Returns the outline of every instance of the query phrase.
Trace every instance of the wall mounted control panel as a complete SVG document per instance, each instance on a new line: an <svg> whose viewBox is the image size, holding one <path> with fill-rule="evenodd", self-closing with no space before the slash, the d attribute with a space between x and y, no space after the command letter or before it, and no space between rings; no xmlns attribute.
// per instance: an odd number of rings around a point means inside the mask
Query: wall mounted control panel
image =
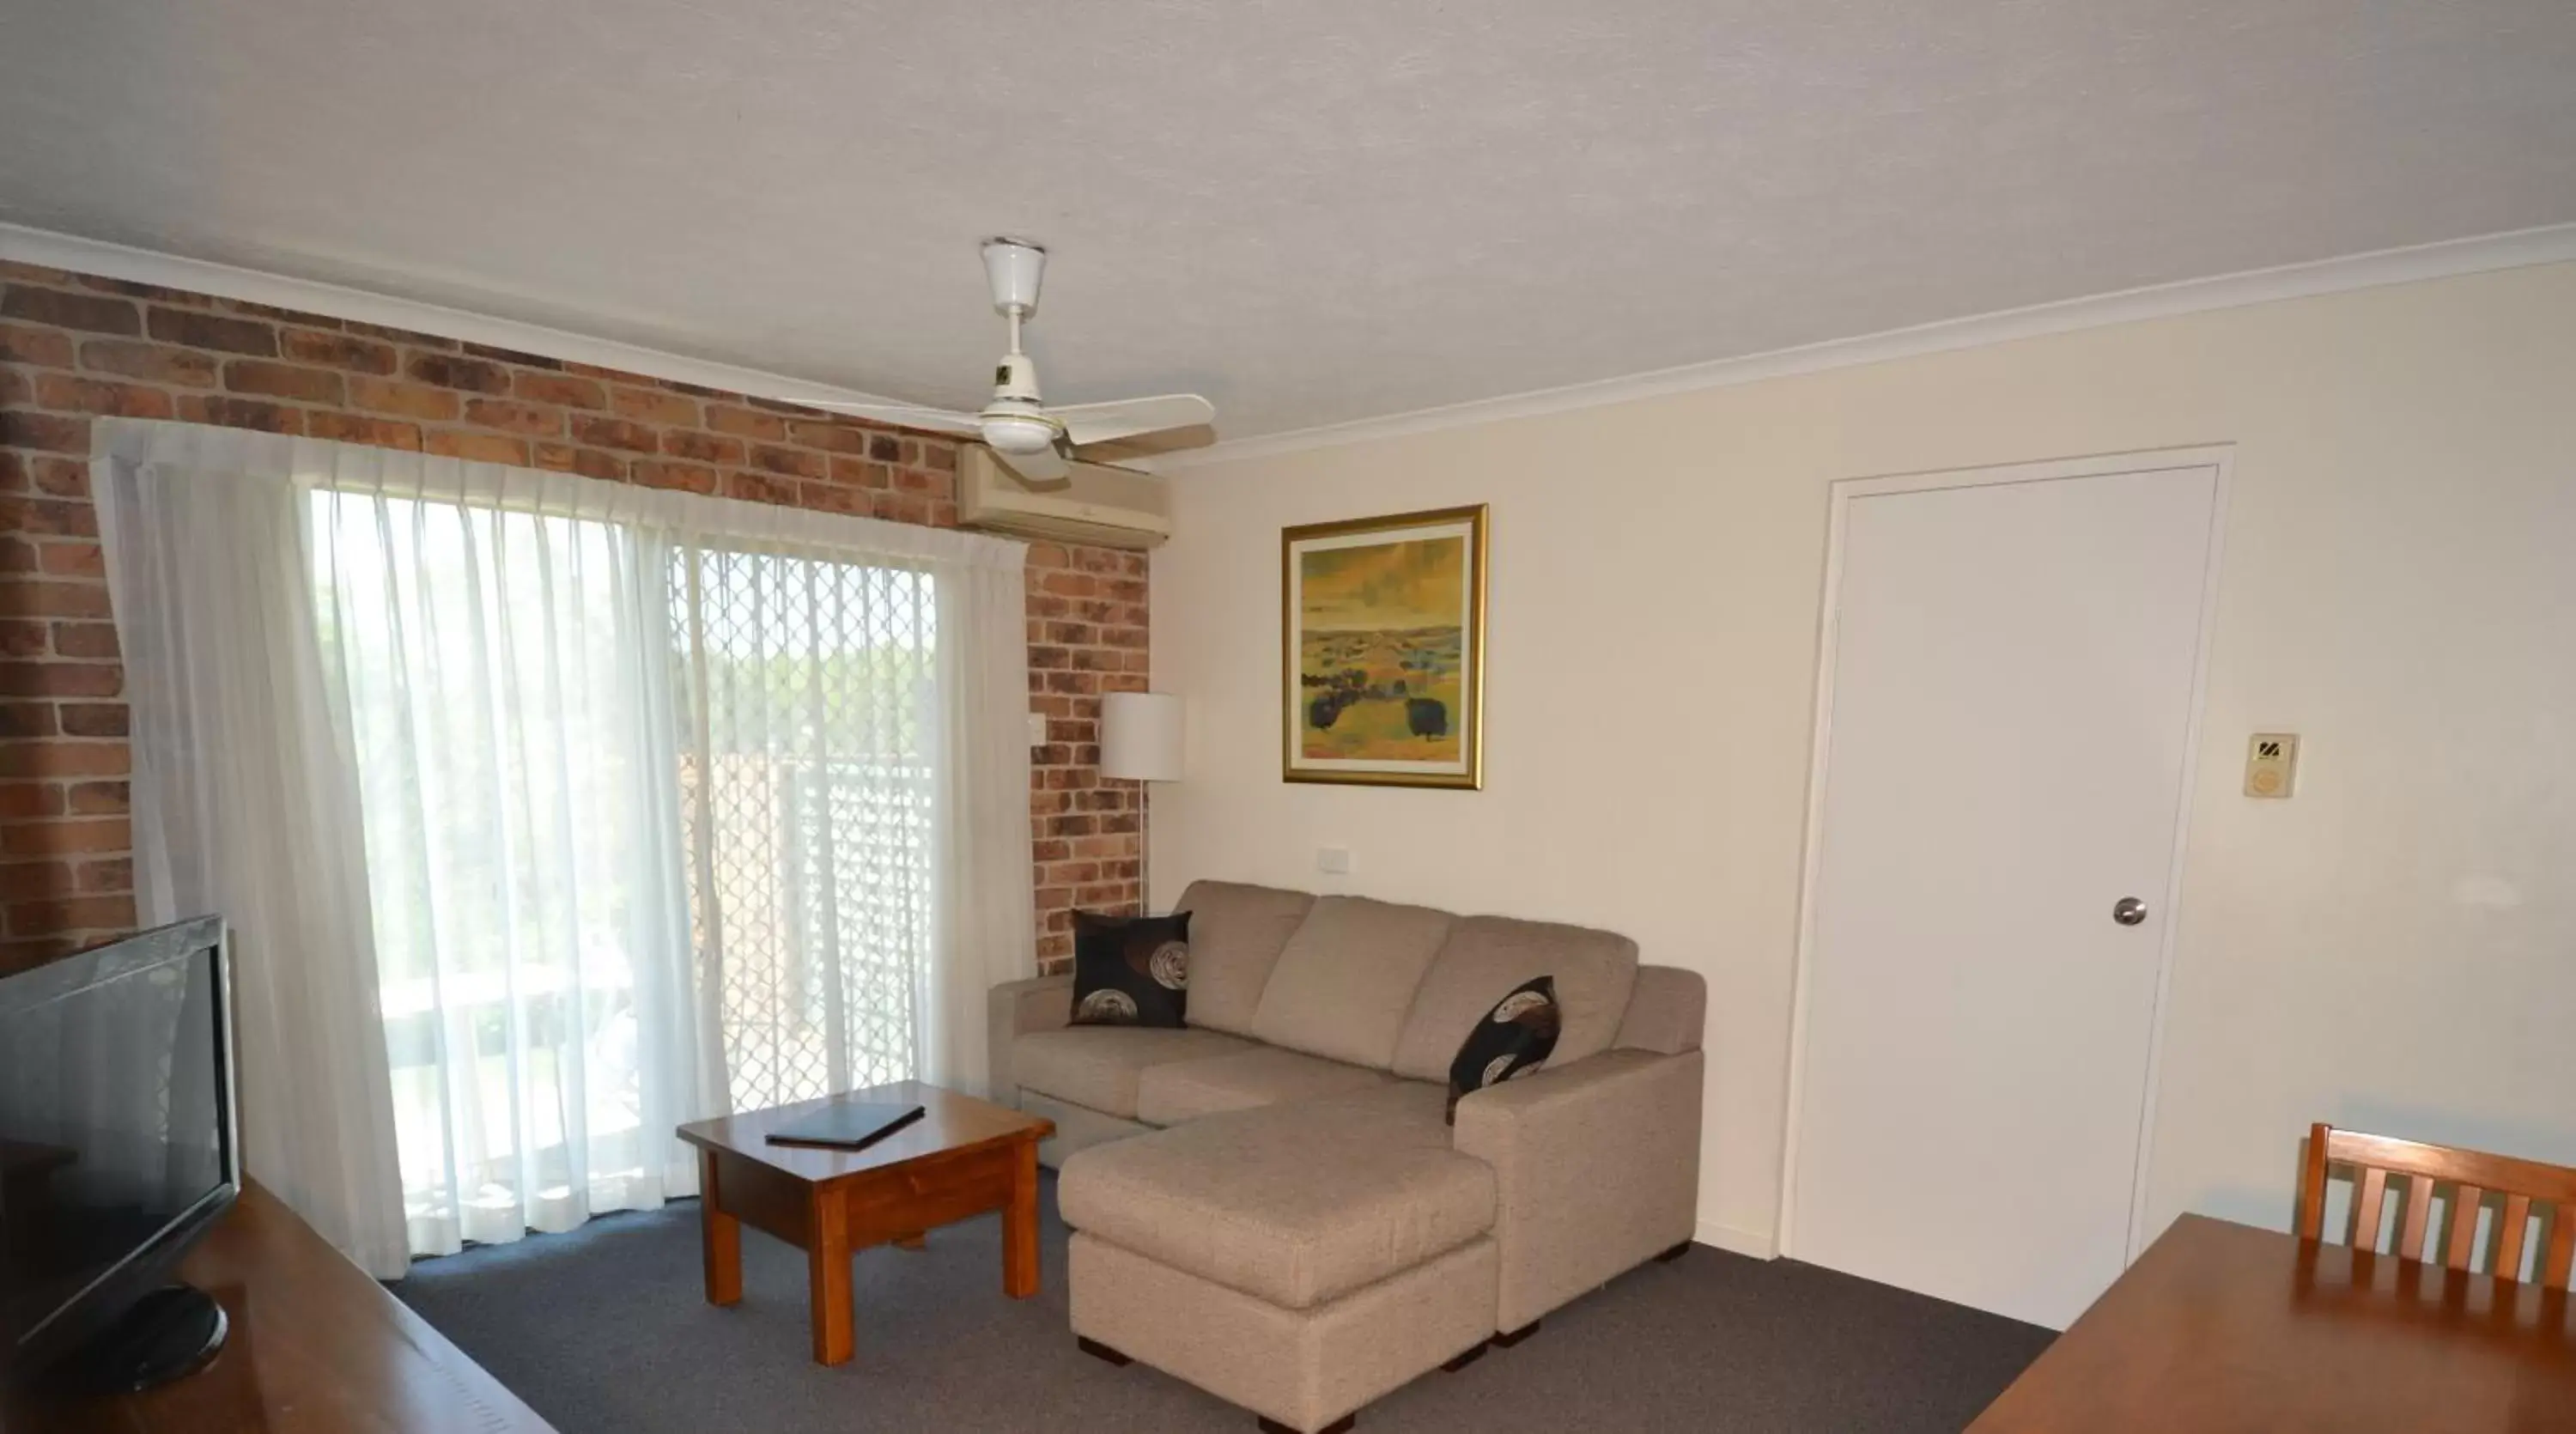
<svg viewBox="0 0 2576 1434"><path fill-rule="evenodd" d="M2293 794L2300 738L2297 733L2254 733L2249 740L2243 791L2246 796L2258 798L2287 798Z"/></svg>

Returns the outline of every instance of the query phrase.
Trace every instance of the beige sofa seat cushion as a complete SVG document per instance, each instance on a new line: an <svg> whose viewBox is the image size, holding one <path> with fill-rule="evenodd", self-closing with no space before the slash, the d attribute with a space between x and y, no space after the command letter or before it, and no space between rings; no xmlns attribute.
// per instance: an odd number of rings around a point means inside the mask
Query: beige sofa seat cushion
<svg viewBox="0 0 2576 1434"><path fill-rule="evenodd" d="M1057 1170L1072 1153L1089 1146L1149 1133L1155 1128L1024 1089L1017 1091L1016 1107L1025 1113L1047 1119L1057 1127L1054 1135L1040 1142L1038 1155L1041 1165Z"/></svg>
<svg viewBox="0 0 2576 1434"><path fill-rule="evenodd" d="M1070 1026L1021 1035L1013 1045L1012 1069L1019 1088L1120 1118L1137 1118L1140 1077L1144 1071L1159 1064L1225 1054L1250 1048L1251 1042L1217 1032L1191 1028L1156 1028L1125 1026Z"/></svg>
<svg viewBox="0 0 2576 1434"><path fill-rule="evenodd" d="M1433 1259L1486 1233L1495 1218L1495 1182L1491 1166L1455 1151L1442 1116L1444 1088L1398 1081L1371 1093L1237 1112L1078 1152L1065 1161L1058 1187L1059 1206L1068 1225L1116 1246L1285 1308L1304 1310Z"/></svg>
<svg viewBox="0 0 2576 1434"><path fill-rule="evenodd" d="M1171 1126L1213 1114L1372 1089L1393 1079L1382 1071L1328 1060L1280 1048L1264 1046L1228 1054L1156 1065L1142 1072L1139 1085L1138 1118L1155 1126Z"/></svg>
<svg viewBox="0 0 2576 1434"><path fill-rule="evenodd" d="M1189 1024L1240 1035L1250 1034L1255 1013L1279 956L1313 904L1312 894L1246 884L1203 880L1191 883L1173 909L1189 912L1190 971L1186 1015Z"/></svg>
<svg viewBox="0 0 2576 1434"><path fill-rule="evenodd" d="M1459 919L1419 987L1390 1063L1397 1076L1444 1082L1461 1044L1476 1022L1512 989L1540 975L1552 975L1563 1018L1559 1038L1548 1065L1559 1068L1608 1049L1626 1014L1636 981L1639 948L1628 937L1588 928L1489 916Z"/></svg>
<svg viewBox="0 0 2576 1434"><path fill-rule="evenodd" d="M1417 988L1456 920L1441 910L1330 895L1318 899L1281 954L1256 1013L1250 1034L1272 1044L1349 1063L1388 1068Z"/></svg>

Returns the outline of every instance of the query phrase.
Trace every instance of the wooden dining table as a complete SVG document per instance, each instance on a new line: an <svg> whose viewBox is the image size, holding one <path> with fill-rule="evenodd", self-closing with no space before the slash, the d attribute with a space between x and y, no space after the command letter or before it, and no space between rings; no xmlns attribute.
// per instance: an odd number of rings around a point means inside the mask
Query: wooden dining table
<svg viewBox="0 0 2576 1434"><path fill-rule="evenodd" d="M2016 1434L2020 1431L2194 1431L2198 1434L2399 1431L2457 1434L2576 1430L2576 1334L2565 1293L2188 1214L2176 1222L1970 1427L1977 1434Z"/></svg>

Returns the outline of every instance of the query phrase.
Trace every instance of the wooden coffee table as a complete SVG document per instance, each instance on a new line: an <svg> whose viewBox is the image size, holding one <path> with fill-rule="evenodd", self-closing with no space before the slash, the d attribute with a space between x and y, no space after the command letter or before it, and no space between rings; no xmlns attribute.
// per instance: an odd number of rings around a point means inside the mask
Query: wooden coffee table
<svg viewBox="0 0 2576 1434"><path fill-rule="evenodd" d="M917 1249L926 1230L993 1210L1003 1214L1003 1288L1011 1298L1025 1298L1039 1291L1037 1144L1055 1132L1051 1121L928 1084L902 1081L812 1101L683 1125L676 1134L699 1149L705 1290L709 1303L730 1307L742 1297L740 1226L743 1222L807 1251L814 1358L825 1366L844 1363L853 1353L852 1256L860 1249L887 1243ZM857 1152L770 1144L768 1131L838 1102L918 1103L924 1118Z"/></svg>

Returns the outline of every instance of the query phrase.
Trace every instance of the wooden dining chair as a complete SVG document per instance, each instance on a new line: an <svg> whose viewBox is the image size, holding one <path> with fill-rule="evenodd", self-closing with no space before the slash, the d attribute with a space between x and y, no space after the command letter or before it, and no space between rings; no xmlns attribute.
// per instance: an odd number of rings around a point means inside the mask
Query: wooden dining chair
<svg viewBox="0 0 2576 1434"><path fill-rule="evenodd" d="M2576 1169L2486 1153L2336 1129L2322 1123L2312 1125L2300 1189L2297 1234L2305 1239L2321 1239L2329 1165L2354 1167L2355 1189L2348 1243L2376 1254L2392 1176L2404 1180L2406 1189L2401 1225L2389 1254L2427 1264L2436 1263L2436 1232L2428 1222L2436 1184L2452 1186L2448 1235L2438 1262L2462 1272L2472 1268L2479 1209L2490 1191L2502 1197L2489 1272L2502 1279L2519 1280L2530 1216L2555 1209L2534 1278L2544 1287L2568 1291L2576 1255Z"/></svg>

